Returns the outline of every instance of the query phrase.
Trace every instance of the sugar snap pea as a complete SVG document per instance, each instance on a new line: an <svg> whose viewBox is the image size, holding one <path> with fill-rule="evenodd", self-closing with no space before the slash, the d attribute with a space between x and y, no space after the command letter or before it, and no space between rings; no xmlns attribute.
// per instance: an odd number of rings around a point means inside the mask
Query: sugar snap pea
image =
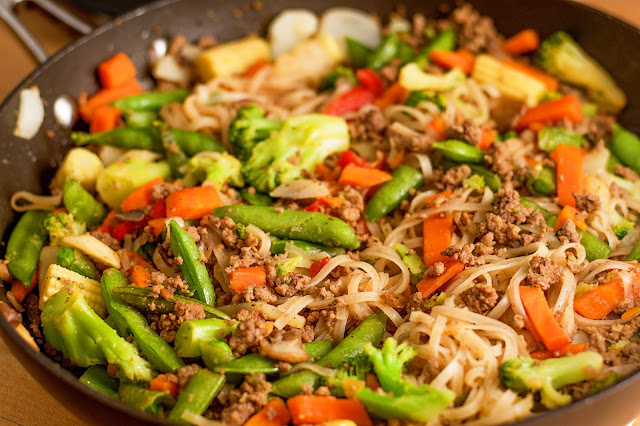
<svg viewBox="0 0 640 426"><path fill-rule="evenodd" d="M266 374L271 374L279 372L276 361L263 357L260 354L252 353L230 361L226 363L218 366L213 370L222 374L231 373L242 374L244 375L261 373Z"/></svg>
<svg viewBox="0 0 640 426"><path fill-rule="evenodd" d="M327 354L332 350L333 346L333 339L326 339L307 343L303 344L305 351L311 356L312 360L318 360Z"/></svg>
<svg viewBox="0 0 640 426"><path fill-rule="evenodd" d="M174 344L175 349L178 354L183 357L199 357L202 353L202 345L207 342L215 340L219 341L229 334L234 332L237 326L237 322L230 320L223 320L215 318L210 318L206 319L185 321L179 327L175 337Z"/></svg>
<svg viewBox="0 0 640 426"><path fill-rule="evenodd" d="M349 37L345 37L345 42L350 63L356 68L362 68L366 67L370 56L373 50L358 41L353 39Z"/></svg>
<svg viewBox="0 0 640 426"><path fill-rule="evenodd" d="M271 254L284 254L288 245L292 245L304 251L305 254L310 255L321 252L325 252L331 257L336 257L334 256L345 254L346 250L344 248L323 246L306 242L307 241L293 240L276 240L271 242Z"/></svg>
<svg viewBox="0 0 640 426"><path fill-rule="evenodd" d="M638 241L633 247L631 251L625 260L628 261L635 261L633 260L640 262L640 241Z"/></svg>
<svg viewBox="0 0 640 426"><path fill-rule="evenodd" d="M67 177L64 184L63 193L63 198L64 204L67 209L78 221L85 222L88 227L94 226L100 224L106 215L106 209L104 205L96 200L79 182L74 179Z"/></svg>
<svg viewBox="0 0 640 426"><path fill-rule="evenodd" d="M456 31L452 28L448 28L438 33L419 53L415 61L419 66L423 67L431 62L429 56L430 52L435 50L444 51L453 51L456 47L456 37L457 39Z"/></svg>
<svg viewBox="0 0 640 426"><path fill-rule="evenodd" d="M358 248L360 243L354 231L346 222L331 216L314 212L290 210L278 210L272 207L262 206L232 205L219 207L214 210L213 214L219 218L230 217L235 221L247 225L252 224L278 238L300 240L307 241L324 245L352 249Z"/></svg>
<svg viewBox="0 0 640 426"><path fill-rule="evenodd" d="M480 164L484 162L485 152L474 146L458 140L449 140L441 142L436 142L432 144L433 148L441 152L446 159L460 163Z"/></svg>
<svg viewBox="0 0 640 426"><path fill-rule="evenodd" d="M365 217L371 221L375 221L385 216L395 209L401 202L409 197L412 190L419 188L424 182L423 174L419 171L411 167L405 165L401 165L391 172L392 179L382 185L369 201L365 211Z"/></svg>
<svg viewBox="0 0 640 426"><path fill-rule="evenodd" d="M118 380L114 379L109 376L105 367L101 365L93 365L86 370L79 379L79 381L107 396L117 399L118 397L118 390L119 384Z"/></svg>
<svg viewBox="0 0 640 426"><path fill-rule="evenodd" d="M166 104L177 102L183 102L185 98L189 95L189 91L182 89L176 89L165 91L144 93L130 96L119 99L113 102L112 105L123 111L133 110L134 111L156 111Z"/></svg>
<svg viewBox="0 0 640 426"><path fill-rule="evenodd" d="M44 222L50 213L46 211L36 210L30 210L23 214L11 233L7 244L6 253L7 266L12 275L19 280L27 287L31 286L31 281L38 264L40 252L48 237L48 233L44 226Z"/></svg>
<svg viewBox="0 0 640 426"><path fill-rule="evenodd" d="M163 372L174 372L185 364L166 341L149 327L146 317L134 308L128 305L118 297L114 297L112 293L114 289L128 286L129 282L126 276L120 271L114 268L110 268L103 273L101 280L103 298L108 311L116 326L116 329L121 336L126 337L129 333L133 335L144 356L159 370Z"/></svg>
<svg viewBox="0 0 640 426"><path fill-rule="evenodd" d="M134 384L126 383L121 384L118 392L120 401L132 407L150 414L155 415L161 414L163 410L162 402L171 398L168 391L154 391Z"/></svg>
<svg viewBox="0 0 640 426"><path fill-rule="evenodd" d="M250 191L248 188L244 188L239 192L244 200L251 205L260 206L270 206L274 200L269 196L265 194L254 191Z"/></svg>
<svg viewBox="0 0 640 426"><path fill-rule="evenodd" d="M205 266L200 259L200 253L197 248L193 239L176 221L171 220L169 224L171 249L175 256L182 258L179 266L182 273L196 299L211 306L215 306L215 293L211 279Z"/></svg>
<svg viewBox="0 0 640 426"><path fill-rule="evenodd" d="M531 176L527 179L526 184L527 189L533 194L550 195L556 193L556 174L555 170L547 166L543 166L538 173L537 176Z"/></svg>
<svg viewBox="0 0 640 426"><path fill-rule="evenodd" d="M182 424L190 424L182 419L182 415L187 411L198 415L202 415L222 388L225 383L225 376L210 371L206 369L200 369L192 378L179 395L175 405L168 416L168 420Z"/></svg>
<svg viewBox="0 0 640 426"><path fill-rule="evenodd" d="M157 126L166 159L169 164L172 174L175 178L180 178L184 176L182 169L184 165L188 162L188 158L184 151L180 147L177 143L175 135L171 131L166 124L160 122Z"/></svg>
<svg viewBox="0 0 640 426"><path fill-rule="evenodd" d="M123 112L124 119L128 127L135 128L139 128L150 127L158 118L157 113L152 111L135 111L132 110Z"/></svg>
<svg viewBox="0 0 640 426"><path fill-rule="evenodd" d="M229 345L221 341L212 341L201 344L201 356L206 366L212 370L219 365L225 364L234 360L234 355Z"/></svg>
<svg viewBox="0 0 640 426"><path fill-rule="evenodd" d="M56 262L61 266L86 277L95 280L99 279L99 274L93 262L79 250L64 247L58 250L56 257Z"/></svg>
<svg viewBox="0 0 640 426"><path fill-rule="evenodd" d="M622 163L633 170L637 173L640 173L640 138L635 134L625 129L618 124L613 124L613 136L611 142L611 150Z"/></svg>
<svg viewBox="0 0 640 426"><path fill-rule="evenodd" d="M367 62L367 68L378 70L387 64L398 55L398 50L400 41L396 34L389 34L384 38L380 44L370 55Z"/></svg>

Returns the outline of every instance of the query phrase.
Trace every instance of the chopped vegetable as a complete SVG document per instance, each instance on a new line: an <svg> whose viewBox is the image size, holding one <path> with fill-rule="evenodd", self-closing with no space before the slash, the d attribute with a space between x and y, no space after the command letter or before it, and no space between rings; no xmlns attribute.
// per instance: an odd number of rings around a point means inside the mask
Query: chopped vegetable
<svg viewBox="0 0 640 426"><path fill-rule="evenodd" d="M90 133L98 133L108 131L115 129L121 116L121 113L119 109L108 105L102 105L95 109L91 118L90 127Z"/></svg>
<svg viewBox="0 0 640 426"><path fill-rule="evenodd" d="M453 259L451 260L443 260L445 270L443 274L436 276L425 276L416 286L417 290L422 293L422 297L426 298L442 287L459 273L463 271L465 267L464 263L463 263L458 260Z"/></svg>
<svg viewBox="0 0 640 426"><path fill-rule="evenodd" d="M314 13L305 9L285 9L276 16L269 25L268 31L272 54L276 57L291 50L298 44L315 34L318 28L318 19Z"/></svg>
<svg viewBox="0 0 640 426"><path fill-rule="evenodd" d="M370 48L374 48L380 44L381 34L380 22L375 17L368 13L357 9L345 7L336 7L325 10L321 18L319 32L330 34L337 40L345 40L347 37L360 43Z"/></svg>
<svg viewBox="0 0 640 426"><path fill-rule="evenodd" d="M61 212L56 214L52 214L46 217L44 221L44 228L48 231L50 242L54 245L60 245L63 238L72 235L80 235L86 232L86 226L84 222L80 222L74 219L73 214Z"/></svg>
<svg viewBox="0 0 640 426"><path fill-rule="evenodd" d="M560 145L583 147L585 143L584 137L568 129L559 127L545 126L538 133L538 147L542 150L549 153L555 150Z"/></svg>
<svg viewBox="0 0 640 426"><path fill-rule="evenodd" d="M457 68L464 72L465 74L470 75L474 69L475 57L472 53L465 49L461 49L457 51L433 50L429 53L429 57L433 62L447 70Z"/></svg>
<svg viewBox="0 0 640 426"><path fill-rule="evenodd" d="M423 239L424 243L423 250L423 258L425 266L432 266L434 263L446 260L446 257L442 256L441 252L445 250L451 245L452 231L454 223L451 216L432 216L424 220L423 225Z"/></svg>
<svg viewBox="0 0 640 426"><path fill-rule="evenodd" d="M339 184L344 185L350 185L364 188L368 188L379 185L391 180L392 176L388 173L380 170L357 166L353 164L348 164L342 171L338 181Z"/></svg>
<svg viewBox="0 0 640 426"><path fill-rule="evenodd" d="M547 349L553 351L560 350L570 343L571 339L567 333L560 325L554 316L549 306L545 295L542 289L538 287L532 287L520 285L520 297L525 310L532 324L534 333L539 336Z"/></svg>
<svg viewBox="0 0 640 426"><path fill-rule="evenodd" d="M120 87L130 82L135 80L136 72L135 66L127 54L119 51L117 54L101 63L97 68L97 73L102 87L106 89L111 89Z"/></svg>
<svg viewBox="0 0 640 426"><path fill-rule="evenodd" d="M421 70L419 66L415 63L409 63L400 70L398 81L401 86L408 90L415 90L448 91L453 89L466 81L466 76L464 72L458 68L455 68L442 75L429 74Z"/></svg>
<svg viewBox="0 0 640 426"><path fill-rule="evenodd" d="M205 81L209 80L215 77L224 77L243 73L254 63L258 60L269 60L271 56L271 49L268 42L261 38L254 36L249 36L242 39L217 45L208 49L203 52L195 59L194 64L201 78Z"/></svg>
<svg viewBox="0 0 640 426"><path fill-rule="evenodd" d="M184 219L198 219L210 213L217 207L223 204L215 187L209 186L200 186L198 187L189 188L174 192L167 197L166 202L167 215L170 217L180 217Z"/></svg>
<svg viewBox="0 0 640 426"><path fill-rule="evenodd" d="M625 297L624 285L620 276L616 276L606 282L599 285L594 289L583 294L574 300L574 307L575 311L586 318L600 320L610 313L620 304L624 301Z"/></svg>
<svg viewBox="0 0 640 426"><path fill-rule="evenodd" d="M23 283L27 288L32 285L32 279L38 266L39 256L47 238L47 230L44 224L51 213L39 210L31 210L22 215L12 231L7 244L6 253L7 266L12 275Z"/></svg>
<svg viewBox="0 0 640 426"><path fill-rule="evenodd" d="M240 267L231 272L230 277L230 287L237 292L243 292L247 287L254 286L259 286L266 285L267 276L264 268L260 267Z"/></svg>
<svg viewBox="0 0 640 426"><path fill-rule="evenodd" d="M229 140L234 147L240 159L245 159L251 156L253 148L259 142L269 138L273 132L280 130L283 124L282 121L265 118L263 110L256 105L249 105L249 106L238 109L236 116L229 126Z"/></svg>
<svg viewBox="0 0 640 426"><path fill-rule="evenodd" d="M36 136L44 120L45 114L43 100L41 99L39 90L37 86L33 86L29 88L23 89L20 93L20 103L15 127L13 133L14 136L24 139L29 140Z"/></svg>
<svg viewBox="0 0 640 426"><path fill-rule="evenodd" d="M94 113L99 107L112 104L116 100L129 96L139 94L143 91L139 83L135 80L131 80L126 83L117 87L107 89L103 89L99 91L91 97L84 103L79 105L79 112L81 117L85 122L90 123Z"/></svg>
<svg viewBox="0 0 640 426"><path fill-rule="evenodd" d="M538 33L532 29L525 29L507 39L502 45L502 50L510 55L515 56L520 55L534 51L539 48L540 42Z"/></svg>
<svg viewBox="0 0 640 426"><path fill-rule="evenodd" d="M517 122L515 128L518 132L537 124L540 125L550 123L555 123L565 118L574 123L579 122L582 118L582 110L580 102L574 95L568 95L559 99L546 102L535 107L527 109Z"/></svg>
<svg viewBox="0 0 640 426"><path fill-rule="evenodd" d="M584 232L587 228L584 217L581 212L574 207L569 205L565 205L561 211L554 225L554 230L557 231L562 228L567 221L571 221L575 224L576 228L583 230Z"/></svg>
<svg viewBox="0 0 640 426"><path fill-rule="evenodd" d="M573 193L582 194L584 190L583 175L583 154L581 148L573 146L559 145L551 156L555 159L557 166L557 185L558 203L563 206L571 206L575 207L575 199Z"/></svg>
<svg viewBox="0 0 640 426"><path fill-rule="evenodd" d="M76 236L72 235L63 237L61 241L62 245L78 249L83 252L83 253L105 265L119 269L121 265L120 259L116 252L104 243L88 233Z"/></svg>
<svg viewBox="0 0 640 426"><path fill-rule="evenodd" d="M250 418L243 426L288 426L291 420L291 416L285 403L281 398L276 397L272 399L259 411Z"/></svg>
<svg viewBox="0 0 640 426"><path fill-rule="evenodd" d="M373 424L361 402L355 400L351 400L327 396L297 395L287 400L287 406L291 414L292 422L294 425L323 423L338 420L350 420L361 426L371 426Z"/></svg>
<svg viewBox="0 0 640 426"><path fill-rule="evenodd" d="M54 179L55 185L59 188L63 187L67 176L77 181L88 191L94 191L98 176L104 167L103 163L96 154L84 148L76 147L68 151L60 167L57 171Z"/></svg>

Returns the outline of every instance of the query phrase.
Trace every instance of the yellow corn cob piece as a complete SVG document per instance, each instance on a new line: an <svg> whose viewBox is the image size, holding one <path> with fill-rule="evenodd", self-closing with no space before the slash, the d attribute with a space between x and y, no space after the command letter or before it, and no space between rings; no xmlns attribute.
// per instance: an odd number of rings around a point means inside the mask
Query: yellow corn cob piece
<svg viewBox="0 0 640 426"><path fill-rule="evenodd" d="M71 285L79 289L82 295L90 307L101 317L105 317L107 313L101 290L101 284L97 281L90 279L56 264L51 264L48 269L44 281L40 283L40 295L39 306L41 310L44 309L45 302L64 287Z"/></svg>
<svg viewBox="0 0 640 426"><path fill-rule="evenodd" d="M472 75L472 78L481 84L486 84L493 87L499 91L505 96L525 102L529 106L533 106L537 105L540 98L546 90L544 83L522 72L502 63L497 59L489 55L479 55L476 59Z"/></svg>
<svg viewBox="0 0 640 426"><path fill-rule="evenodd" d="M255 36L249 36L239 40L218 45L206 50L197 57L194 63L198 72L202 79L206 81L215 77L223 77L243 73L253 64L261 60L269 60L271 56L270 46L266 40Z"/></svg>

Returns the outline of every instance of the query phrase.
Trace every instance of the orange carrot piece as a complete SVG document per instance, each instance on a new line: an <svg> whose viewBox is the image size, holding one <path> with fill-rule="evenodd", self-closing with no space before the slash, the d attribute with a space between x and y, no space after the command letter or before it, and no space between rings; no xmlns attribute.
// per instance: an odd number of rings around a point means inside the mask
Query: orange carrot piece
<svg viewBox="0 0 640 426"><path fill-rule="evenodd" d="M548 74L542 70L536 67L525 64L509 58L504 58L501 62L506 65L512 68L522 72L544 84L548 91L555 92L558 90L559 85L559 81L554 77Z"/></svg>
<svg viewBox="0 0 640 426"><path fill-rule="evenodd" d="M97 108L96 108L91 118L90 127L90 133L98 133L113 130L117 125L121 115L121 113L119 109L109 105L103 105Z"/></svg>
<svg viewBox="0 0 640 426"><path fill-rule="evenodd" d="M97 229L103 232L110 233L113 227L115 219L115 210L111 210L107 215L100 226Z"/></svg>
<svg viewBox="0 0 640 426"><path fill-rule="evenodd" d="M344 201L344 199L340 197L323 197L320 199L330 207L333 208L337 208L341 207Z"/></svg>
<svg viewBox="0 0 640 426"><path fill-rule="evenodd" d="M148 269L154 269L154 267L148 262L146 260L136 253L127 251L126 254L128 258L129 262L131 266L127 269L130 270L134 267L132 266L138 265Z"/></svg>
<svg viewBox="0 0 640 426"><path fill-rule="evenodd" d="M565 223L570 220L575 224L577 228L582 230L586 230L587 228L584 217L581 212L576 209L576 208L569 205L565 205L559 214L557 219L554 225L554 230L557 231L562 228Z"/></svg>
<svg viewBox="0 0 640 426"><path fill-rule="evenodd" d="M432 50L429 54L429 58L435 63L446 69L458 68L467 74L471 74L472 73L475 60L475 56L469 51L464 49L460 49L455 51Z"/></svg>
<svg viewBox="0 0 640 426"><path fill-rule="evenodd" d="M291 414L293 425L308 424L316 424L323 423L335 420L351 420L359 426L371 426L372 422L361 402L357 400L352 400L327 396L302 395L298 395L287 400L287 405Z"/></svg>
<svg viewBox="0 0 640 426"><path fill-rule="evenodd" d="M444 260L446 271L441 275L437 276L425 276L416 286L417 290L421 292L423 298L429 297L429 296L442 287L459 273L463 271L465 267L465 264L456 259Z"/></svg>
<svg viewBox="0 0 640 426"><path fill-rule="evenodd" d="M450 216L440 217L442 216L431 216L424 220L423 225L423 259L425 266L429 267L435 263L448 259L440 253L451 245L452 230L453 226L453 218Z"/></svg>
<svg viewBox="0 0 640 426"><path fill-rule="evenodd" d="M572 193L582 194L584 189L583 176L583 150L579 147L560 144L552 153L552 157L556 162L557 187L558 203L563 206L570 206L575 207L575 199Z"/></svg>
<svg viewBox="0 0 640 426"><path fill-rule="evenodd" d="M250 286L261 286L266 285L266 270L262 267L240 267L231 272L230 281L230 288L237 292L241 292Z"/></svg>
<svg viewBox="0 0 640 426"><path fill-rule="evenodd" d="M548 101L537 106L527 109L517 122L515 127L518 132L530 127L534 123L554 123L565 118L574 123L579 122L582 118L582 107L578 98L572 95L567 95L560 99Z"/></svg>
<svg viewBox="0 0 640 426"><path fill-rule="evenodd" d="M402 103L405 101L408 91L398 83L394 83L385 90L380 98L376 99L374 103L379 109L383 109L390 105Z"/></svg>
<svg viewBox="0 0 640 426"><path fill-rule="evenodd" d="M28 294L32 292L36 287L38 283L38 270L37 268L32 277L31 284L28 288L20 281L16 279L11 281L11 292L15 298L19 302L17 303L22 303Z"/></svg>
<svg viewBox="0 0 640 426"><path fill-rule="evenodd" d="M570 344L558 351L541 350L533 351L530 354L531 358L538 360L542 360L562 356L569 354L576 354L585 351L588 347L587 343L579 343L577 344Z"/></svg>
<svg viewBox="0 0 640 426"><path fill-rule="evenodd" d="M285 403L280 397L276 397L271 400L259 411L250 418L243 426L287 426L291 420L291 416Z"/></svg>
<svg viewBox="0 0 640 426"><path fill-rule="evenodd" d="M640 315L640 307L636 306L628 309L621 315L621 319L624 320L628 320Z"/></svg>
<svg viewBox="0 0 640 426"><path fill-rule="evenodd" d="M170 381L167 374L160 374L150 381L149 386L150 390L163 392L164 391L169 391L169 395L176 398L178 394L179 387L178 382Z"/></svg>
<svg viewBox="0 0 640 426"><path fill-rule="evenodd" d="M137 264L132 267L130 279L132 283L139 287L147 287L151 285L151 276L149 268Z"/></svg>
<svg viewBox="0 0 640 426"><path fill-rule="evenodd" d="M520 286L520 296L525 310L530 320L534 330L540 337L546 348L551 351L557 351L569 344L571 340L569 336L566 332L560 325L554 316L549 306L545 295L542 289L538 287Z"/></svg>
<svg viewBox="0 0 640 426"><path fill-rule="evenodd" d="M150 226L152 234L157 237L161 234L165 227L166 219L167 218L155 218L157 219L153 219L149 220L148 225Z"/></svg>
<svg viewBox="0 0 640 426"><path fill-rule="evenodd" d="M405 150L401 150L395 155L391 161L390 160L389 166L392 170L398 167L403 164L406 154Z"/></svg>
<svg viewBox="0 0 640 426"><path fill-rule="evenodd" d="M446 135L446 124L442 118L443 117L434 117L429 123L430 127L435 131L440 139L444 139Z"/></svg>
<svg viewBox="0 0 640 426"><path fill-rule="evenodd" d="M537 49L540 44L539 34L534 29L525 29L506 40L502 45L502 50L510 55L515 56L531 52Z"/></svg>
<svg viewBox="0 0 640 426"><path fill-rule="evenodd" d="M102 87L106 89L110 89L120 87L132 80L134 80L136 75L136 69L129 56L121 52L106 60L99 65L97 69L98 76Z"/></svg>
<svg viewBox="0 0 640 426"><path fill-rule="evenodd" d="M618 305L624 301L625 297L625 292L622 280L618 275L610 280L600 285L594 289L583 294L574 300L574 310L579 314L588 319L600 320L613 311Z"/></svg>
<svg viewBox="0 0 640 426"><path fill-rule="evenodd" d="M120 207L123 212L127 212L151 205L153 202L151 195L154 186L165 183L161 177L156 177L146 183L129 194L121 203Z"/></svg>
<svg viewBox="0 0 640 426"><path fill-rule="evenodd" d="M251 65L249 67L243 74L243 76L247 77L251 77L255 76L258 72L268 65L269 65L269 61L263 59L259 59Z"/></svg>
<svg viewBox="0 0 640 426"><path fill-rule="evenodd" d="M444 198L450 197L453 193L451 189L447 189L439 193L429 196L424 199L425 204L427 204L432 207L434 206L434 202L436 199L441 197Z"/></svg>
<svg viewBox="0 0 640 426"><path fill-rule="evenodd" d="M204 216L212 213L213 209L222 205L223 203L216 188L212 186L199 186L181 190L173 193L166 198L166 209L167 217L180 217L184 219L198 219Z"/></svg>
<svg viewBox="0 0 640 426"><path fill-rule="evenodd" d="M488 150L492 145L497 135L497 130L493 129L482 129L482 136L479 144L478 147L479 148L483 150Z"/></svg>
<svg viewBox="0 0 640 426"><path fill-rule="evenodd" d="M101 106L108 105L115 101L124 97L135 95L142 93L143 90L140 85L136 80L131 80L118 87L100 90L79 107L79 112L81 117L85 122L90 123L96 109Z"/></svg>
<svg viewBox="0 0 640 426"><path fill-rule="evenodd" d="M357 166L351 163L343 169L338 181L339 184L344 185L351 185L365 188L369 188L386 182L392 179L392 177L389 173L376 169Z"/></svg>

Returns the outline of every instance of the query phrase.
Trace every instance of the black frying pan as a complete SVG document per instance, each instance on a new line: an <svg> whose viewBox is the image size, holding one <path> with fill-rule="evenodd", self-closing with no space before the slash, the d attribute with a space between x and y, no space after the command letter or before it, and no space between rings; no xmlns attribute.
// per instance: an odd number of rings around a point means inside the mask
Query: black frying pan
<svg viewBox="0 0 640 426"><path fill-rule="evenodd" d="M300 0L265 0L262 10L245 12L242 20L235 19L233 11L240 6L235 0L169 0L153 4L124 15L117 24L110 23L64 49L35 71L0 105L0 128L4 129L0 147L0 233L5 241L16 217L7 203L12 193L21 190L44 193L54 169L71 145L68 132L57 128L52 118L51 101L64 92L76 97L83 91L96 92L95 66L116 51L129 53L139 69L145 69L146 49L156 34L169 35L181 33L191 40L206 35L213 35L220 41L235 39L251 31L260 31L279 10L292 7L303 7L319 11L332 6L351 6L386 16L394 5L389 0L325 0L319 3ZM640 107L640 59L635 55L634 46L640 46L640 31L628 24L590 8L564 0L471 0L481 12L494 18L499 30L508 35L528 27L535 28L544 36L562 28L573 34L581 45L610 71L629 97L629 105L620 117L622 124L636 131L640 129ZM72 397L62 401L69 408L79 407L81 419L101 423L99 418L91 416L97 401L122 414L128 425L135 419L159 423L157 419L112 400L82 385L77 378L42 354L34 352L16 333L8 322L0 317L0 326L4 331L15 354L53 395L61 395L60 388L73 389ZM625 425L638 414L637 393L640 389L640 374L636 374L607 390L564 408L522 421L521 425ZM29 142L12 137L19 90L36 84L48 102L45 122L38 136ZM404 0L409 12L420 11L430 17L436 14L441 0ZM45 130L55 130L55 136L52 140L45 136ZM0 252L1 257L5 247L1 245ZM443 0L451 5L454 0Z"/></svg>

